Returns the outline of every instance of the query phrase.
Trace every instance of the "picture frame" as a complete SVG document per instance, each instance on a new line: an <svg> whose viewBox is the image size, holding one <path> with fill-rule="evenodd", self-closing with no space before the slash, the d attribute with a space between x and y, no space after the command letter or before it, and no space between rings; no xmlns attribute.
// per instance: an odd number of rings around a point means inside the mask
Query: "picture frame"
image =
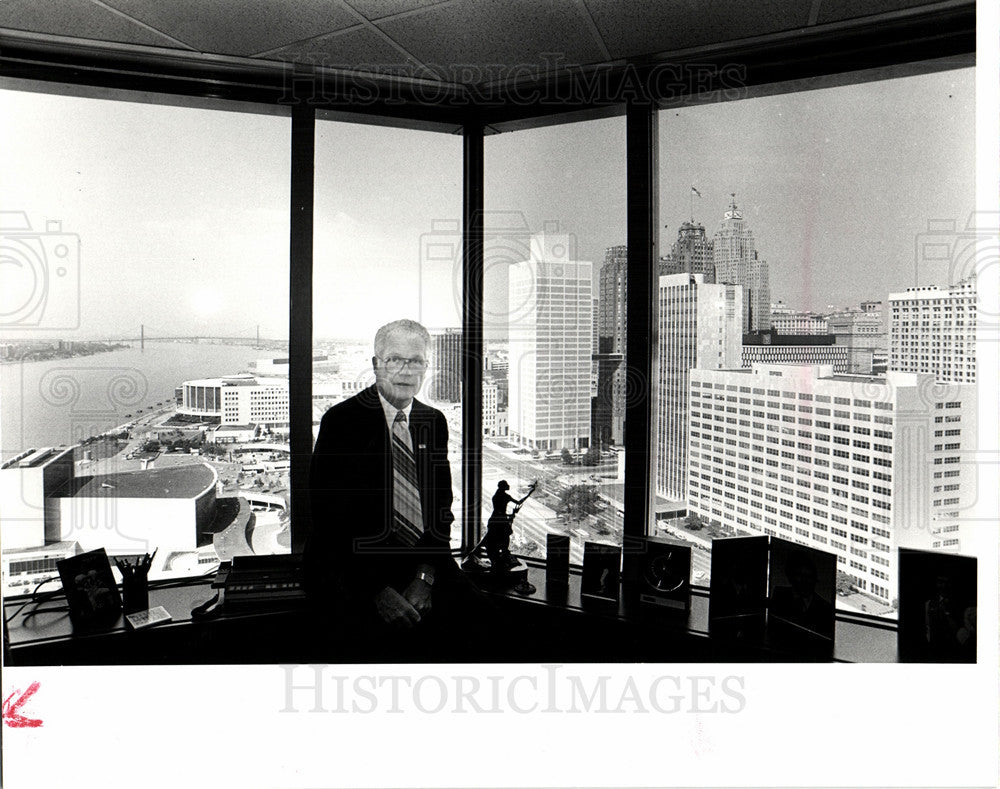
<svg viewBox="0 0 1000 789"><path fill-rule="evenodd" d="M546 585L554 587L567 586L569 581L570 539L568 535L548 533L546 537Z"/></svg>
<svg viewBox="0 0 1000 789"><path fill-rule="evenodd" d="M640 555L639 588L639 599L640 603L684 611L690 610L691 547L674 541L645 537L641 540Z"/></svg>
<svg viewBox="0 0 1000 789"><path fill-rule="evenodd" d="M835 632L835 609L837 558L835 554L775 537L770 538L767 610L767 636L772 646L809 654L832 654Z"/></svg>
<svg viewBox="0 0 1000 789"><path fill-rule="evenodd" d="M113 575L109 559L104 548L100 548L61 560L56 563L70 612L70 618L74 628L87 629L110 627L118 620L122 612L122 602L120 592Z"/></svg>
<svg viewBox="0 0 1000 789"><path fill-rule="evenodd" d="M977 663L976 617L977 605L977 559L973 557L911 548L899 548L898 561L899 594L898 623L898 657L900 662L917 663Z"/></svg>
<svg viewBox="0 0 1000 789"><path fill-rule="evenodd" d="M709 595L709 631L711 635L747 642L758 642L763 639L766 621L768 590L768 572L770 544L768 535L716 539L712 541L711 580Z"/></svg>
<svg viewBox="0 0 1000 789"><path fill-rule="evenodd" d="M621 547L613 545L587 541L584 545L584 554L581 596L583 602L587 600L617 603L620 596L621 564Z"/></svg>

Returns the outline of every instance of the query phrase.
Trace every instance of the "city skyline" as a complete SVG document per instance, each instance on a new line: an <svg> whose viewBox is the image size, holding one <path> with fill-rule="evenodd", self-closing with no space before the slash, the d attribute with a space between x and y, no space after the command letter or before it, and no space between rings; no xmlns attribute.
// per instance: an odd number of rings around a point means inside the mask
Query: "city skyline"
<svg viewBox="0 0 1000 789"><path fill-rule="evenodd" d="M73 331L2 331L3 335L80 339L133 336L141 323L165 333L233 334L261 323L268 338L287 337L289 120L278 116L0 91L5 123L0 135L0 173L5 183L3 210L24 212L37 232L50 219L80 238L80 329ZM916 244L932 220L964 223L974 208L973 71L962 70L664 111L660 116L660 255L667 254L680 224L692 218L692 185L703 195L693 199L693 219L713 235L734 192L771 273L772 299L808 311L878 299L913 285L951 285L948 264L916 266ZM317 127L315 336L365 339L385 321L407 314L435 328L460 325L459 224L461 213L461 142L456 136L319 120ZM487 320L506 316L506 272L523 237L555 223L575 241L574 259L600 265L605 249L625 242L625 119L611 118L486 137L486 220L514 216L522 221L505 253L486 261ZM224 145L242 150L246 161L225 166L213 153ZM444 239L434 255L427 244Z"/></svg>

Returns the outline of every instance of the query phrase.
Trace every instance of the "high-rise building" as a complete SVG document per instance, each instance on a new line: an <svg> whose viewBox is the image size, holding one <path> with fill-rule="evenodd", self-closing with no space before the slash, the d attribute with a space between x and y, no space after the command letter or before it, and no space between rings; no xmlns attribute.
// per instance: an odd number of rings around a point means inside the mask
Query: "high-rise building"
<svg viewBox="0 0 1000 789"><path fill-rule="evenodd" d="M881 302L868 301L862 303L859 310L853 308L832 313L827 316L828 333L835 335L837 345L842 345L848 349L849 365L848 373L866 375L885 373L886 351L886 333Z"/></svg>
<svg viewBox="0 0 1000 789"><path fill-rule="evenodd" d="M691 370L688 505L704 520L726 525L744 534L770 534L836 553L839 568L850 575L855 586L888 603L898 594L897 547L961 551L963 530L970 527L959 515L975 501L975 465L961 462L961 451L974 447L977 431L975 386L934 387L933 376L891 372L882 378L833 374L831 366L757 365L751 370ZM724 407L727 421L716 418Z"/></svg>
<svg viewBox="0 0 1000 789"><path fill-rule="evenodd" d="M716 274L716 282L741 285L743 289L743 304L742 333L765 331L770 328L770 317L771 299L769 280L769 268L767 262L759 259L753 235L735 201L735 194L732 202L713 238L713 258Z"/></svg>
<svg viewBox="0 0 1000 789"><path fill-rule="evenodd" d="M461 349L462 333L460 328L447 328L442 331L431 332L432 345L431 352L432 367L428 382L428 397L439 402L456 403L461 401Z"/></svg>
<svg viewBox="0 0 1000 789"><path fill-rule="evenodd" d="M592 400L591 425L591 434L594 445L603 448L624 444L625 374L624 357L621 353L594 354L594 364L596 368L597 390Z"/></svg>
<svg viewBox="0 0 1000 789"><path fill-rule="evenodd" d="M929 373L939 382L972 383L977 381L975 347L978 301L975 277L970 277L944 290L935 286L908 288L905 292L889 294L890 320L889 369L908 372Z"/></svg>
<svg viewBox="0 0 1000 789"><path fill-rule="evenodd" d="M687 493L688 466L687 461L689 372L694 368L718 369L739 367L741 357L741 340L742 290L736 285L705 283L701 274L666 275L659 279L658 357L659 395L657 403L656 488L659 494L669 499L683 500Z"/></svg>
<svg viewBox="0 0 1000 789"><path fill-rule="evenodd" d="M600 274L598 308L598 342L593 361L596 377L596 385L592 400L591 433L594 442L605 447L622 443L624 439L625 391L625 353L627 322L626 302L627 296L627 246L619 245L607 248Z"/></svg>
<svg viewBox="0 0 1000 789"><path fill-rule="evenodd" d="M627 246L620 245L607 248L604 262L600 271L599 286L598 353L625 353L627 325L626 307L627 299Z"/></svg>
<svg viewBox="0 0 1000 789"><path fill-rule="evenodd" d="M707 238L705 229L702 224L691 221L682 223L669 253L660 259L658 272L660 276L685 273L690 274L704 274L704 283L716 283L716 272L713 254L713 242Z"/></svg>
<svg viewBox="0 0 1000 789"><path fill-rule="evenodd" d="M509 363L508 424L511 438L526 447L544 450L575 449L589 446L590 430L592 343L592 263L569 259L569 239L565 235L546 233L531 237L529 259L511 266L508 281L510 303L522 305L509 327Z"/></svg>
<svg viewBox="0 0 1000 789"><path fill-rule="evenodd" d="M482 386L483 392L482 401L483 405L482 412L482 427L484 436L497 436L498 387L497 383L491 379L483 379Z"/></svg>

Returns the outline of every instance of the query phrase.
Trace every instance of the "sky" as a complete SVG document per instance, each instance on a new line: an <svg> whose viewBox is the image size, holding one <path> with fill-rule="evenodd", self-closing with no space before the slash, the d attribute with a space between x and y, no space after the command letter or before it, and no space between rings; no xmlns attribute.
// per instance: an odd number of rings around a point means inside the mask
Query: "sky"
<svg viewBox="0 0 1000 789"><path fill-rule="evenodd" d="M4 91L0 93L0 210L25 213L33 231L46 237L24 242L5 213L4 266L0 268L0 337L134 337L143 323L148 335L199 334L253 336L286 338L288 313L288 186L290 120L280 116ZM973 71L963 70L665 111L660 114L660 254L667 252L681 222L691 218L691 185L699 190L692 217L714 234L733 193L770 267L773 300L811 311L876 299L911 285L946 284L953 277L946 263L916 266L916 251L931 219L965 223L973 209L975 185ZM435 328L460 324L461 136L319 120L317 128L314 314L315 337L369 339L380 324L407 314ZM487 227L495 229L487 246L487 315L501 324L506 308L506 270L530 234L549 227L568 234L576 259L593 261L595 277L608 246L625 243L625 120L613 118L489 136L485 142ZM44 233L48 220L61 221L61 234L79 238L78 270L71 242L69 281L51 276L41 322L24 308L40 294L24 260L42 246L50 276L59 232ZM72 277L79 270L79 309Z"/></svg>

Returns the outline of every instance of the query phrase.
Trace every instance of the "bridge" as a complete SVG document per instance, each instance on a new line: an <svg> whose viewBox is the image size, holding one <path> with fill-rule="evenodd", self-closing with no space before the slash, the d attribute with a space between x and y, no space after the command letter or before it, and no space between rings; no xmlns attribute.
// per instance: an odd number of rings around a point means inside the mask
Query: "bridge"
<svg viewBox="0 0 1000 789"><path fill-rule="evenodd" d="M288 344L287 339L274 339L261 336L260 325L256 325L245 334L241 335L209 335L205 334L189 335L169 335L147 330L147 325L141 324L139 337L127 337L108 340L112 342L132 343L136 342L140 343L140 349L144 349L145 342L183 342L195 344L202 343L234 345L287 350Z"/></svg>

